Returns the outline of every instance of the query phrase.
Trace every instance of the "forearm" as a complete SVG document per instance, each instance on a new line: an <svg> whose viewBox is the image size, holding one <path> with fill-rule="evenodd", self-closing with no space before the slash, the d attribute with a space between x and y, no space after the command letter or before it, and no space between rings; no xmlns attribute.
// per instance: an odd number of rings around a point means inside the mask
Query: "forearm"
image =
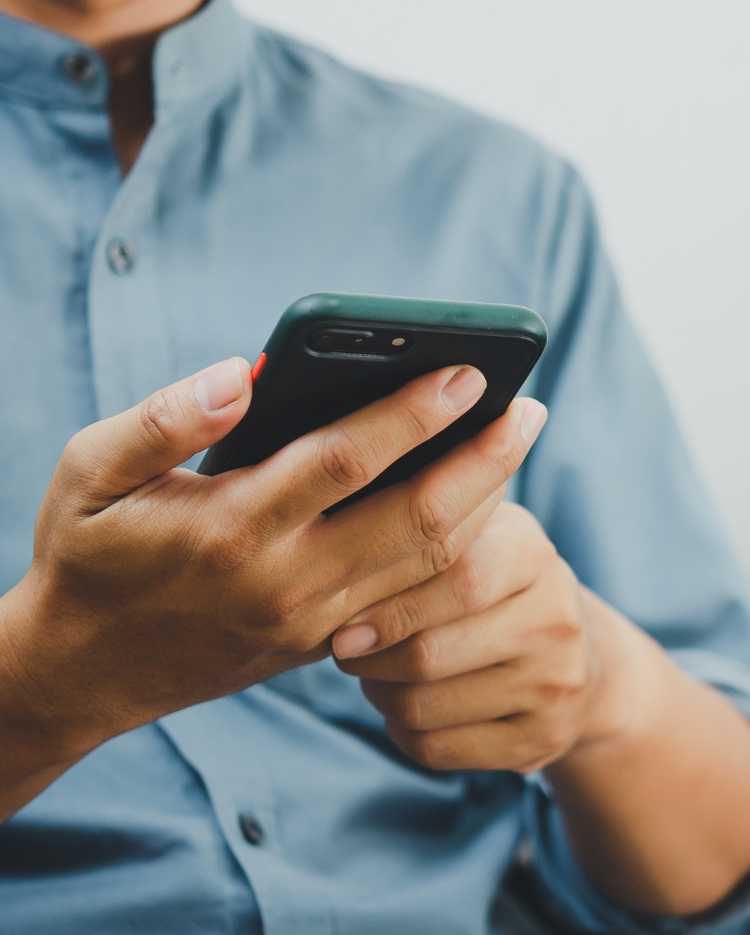
<svg viewBox="0 0 750 935"><path fill-rule="evenodd" d="M65 729L62 704L56 713L35 697L36 690L28 678L24 660L19 658L11 632L23 626L31 612L27 582L23 583L0 598L0 751L0 822L5 821L38 795L87 752L88 746Z"/></svg>
<svg viewBox="0 0 750 935"><path fill-rule="evenodd" d="M610 675L618 684L619 702L632 710L633 719L612 737L584 744L545 772L564 816L572 849L589 876L615 903L640 911L679 917L700 912L720 901L750 872L750 810L746 807L750 780L750 724L717 692L695 681L679 670L656 644L595 597L587 594L585 598L593 629L605 636L614 634L620 661Z"/></svg>

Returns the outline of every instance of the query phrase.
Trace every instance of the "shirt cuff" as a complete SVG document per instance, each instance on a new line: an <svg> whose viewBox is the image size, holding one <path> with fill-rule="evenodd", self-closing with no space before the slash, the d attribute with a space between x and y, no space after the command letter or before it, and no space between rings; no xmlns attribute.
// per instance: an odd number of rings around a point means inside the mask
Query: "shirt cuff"
<svg viewBox="0 0 750 935"><path fill-rule="evenodd" d="M538 782L530 782L526 790L525 816L532 847L531 861L533 869L549 898L551 905L578 932L590 935L723 935L748 935L750 920L750 878L725 901L708 912L688 918L673 918L628 912L610 902L587 877L570 850L560 810Z"/></svg>
<svg viewBox="0 0 750 935"><path fill-rule="evenodd" d="M724 901L706 913L686 918L670 918L632 913L615 906L590 881L570 849L562 817L549 786L538 773L526 783L525 819L533 850L532 862L534 871L557 911L582 933L630 935L746 935L750 930L750 877ZM715 687L750 718L750 667L741 662L701 650L687 650L670 653L676 663L693 677Z"/></svg>

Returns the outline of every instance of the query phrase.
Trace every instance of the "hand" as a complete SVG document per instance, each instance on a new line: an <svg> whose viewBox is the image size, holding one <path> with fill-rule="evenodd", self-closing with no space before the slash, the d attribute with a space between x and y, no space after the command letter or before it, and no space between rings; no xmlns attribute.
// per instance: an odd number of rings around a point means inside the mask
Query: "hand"
<svg viewBox="0 0 750 935"><path fill-rule="evenodd" d="M498 491L524 458L542 407L532 401L517 402L502 419L409 482L374 495L328 518L321 513L370 481L398 457L446 427L474 404L485 388L483 376L471 368L447 368L419 379L392 396L296 441L260 465L212 478L174 467L224 436L243 416L251 399L248 363L234 358L159 392L131 410L83 429L65 450L39 515L33 564L23 582L2 601L0 712L12 721L33 714L37 747L60 759L76 757L103 740L175 710L241 689L284 670L325 656L332 632L361 609L445 569L471 538L500 495Z"/></svg>
<svg viewBox="0 0 750 935"><path fill-rule="evenodd" d="M588 610L593 597L582 588L532 515L519 506L500 503L479 534L447 571L367 609L334 637L333 647L341 670L361 678L364 694L384 715L389 735L406 755L432 769L536 771L558 760L588 741L603 739L619 725L624 713L615 684L602 676L615 673L608 663L618 636L609 627L590 628Z"/></svg>

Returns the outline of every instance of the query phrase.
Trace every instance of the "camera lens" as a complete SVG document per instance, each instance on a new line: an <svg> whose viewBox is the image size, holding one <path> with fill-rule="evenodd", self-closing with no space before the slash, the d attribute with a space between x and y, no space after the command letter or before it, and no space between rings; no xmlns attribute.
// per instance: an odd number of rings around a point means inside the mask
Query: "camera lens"
<svg viewBox="0 0 750 935"><path fill-rule="evenodd" d="M331 350L333 335L327 331L320 331L310 336L309 335L307 343L311 350L324 352Z"/></svg>
<svg viewBox="0 0 750 935"><path fill-rule="evenodd" d="M370 331L331 327L320 330L308 337L307 342L309 348L316 352L333 354L360 353L364 354L375 336L373 332Z"/></svg>

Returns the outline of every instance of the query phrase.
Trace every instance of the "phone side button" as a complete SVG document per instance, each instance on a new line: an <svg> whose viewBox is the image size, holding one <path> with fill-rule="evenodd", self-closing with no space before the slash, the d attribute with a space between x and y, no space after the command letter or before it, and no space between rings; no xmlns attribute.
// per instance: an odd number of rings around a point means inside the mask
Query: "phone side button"
<svg viewBox="0 0 750 935"><path fill-rule="evenodd" d="M265 352L261 352L251 370L251 377L254 384L259 378L267 362L267 356Z"/></svg>

